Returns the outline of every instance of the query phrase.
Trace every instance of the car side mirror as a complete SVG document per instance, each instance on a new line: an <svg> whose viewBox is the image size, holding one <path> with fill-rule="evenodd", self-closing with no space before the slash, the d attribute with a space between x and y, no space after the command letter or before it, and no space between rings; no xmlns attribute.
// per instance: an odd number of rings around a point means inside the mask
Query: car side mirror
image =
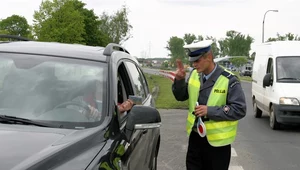
<svg viewBox="0 0 300 170"><path fill-rule="evenodd" d="M268 86L272 85L273 79L271 73L267 73L264 77L263 80L263 87L266 88L264 87Z"/></svg>
<svg viewBox="0 0 300 170"><path fill-rule="evenodd" d="M134 105L130 111L130 112L128 115L128 117L125 130L125 134L128 140L131 140L131 137L134 131L137 130L144 130L158 128L161 126L161 119L160 114L157 109L149 106L138 105Z"/></svg>

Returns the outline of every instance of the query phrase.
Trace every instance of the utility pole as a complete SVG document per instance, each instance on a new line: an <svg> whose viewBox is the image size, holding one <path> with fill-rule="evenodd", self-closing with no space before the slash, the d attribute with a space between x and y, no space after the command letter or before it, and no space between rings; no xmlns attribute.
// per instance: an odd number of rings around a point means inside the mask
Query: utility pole
<svg viewBox="0 0 300 170"><path fill-rule="evenodd" d="M151 40L149 43L149 58L153 58L151 56Z"/></svg>

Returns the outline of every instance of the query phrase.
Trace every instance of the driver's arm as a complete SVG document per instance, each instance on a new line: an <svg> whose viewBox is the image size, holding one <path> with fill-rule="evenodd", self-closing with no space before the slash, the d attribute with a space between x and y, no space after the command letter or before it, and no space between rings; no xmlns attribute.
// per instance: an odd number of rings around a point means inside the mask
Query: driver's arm
<svg viewBox="0 0 300 170"><path fill-rule="evenodd" d="M118 106L120 113L124 113L126 111L130 110L133 106L134 104L132 100L129 99L127 100L121 104L119 105Z"/></svg>

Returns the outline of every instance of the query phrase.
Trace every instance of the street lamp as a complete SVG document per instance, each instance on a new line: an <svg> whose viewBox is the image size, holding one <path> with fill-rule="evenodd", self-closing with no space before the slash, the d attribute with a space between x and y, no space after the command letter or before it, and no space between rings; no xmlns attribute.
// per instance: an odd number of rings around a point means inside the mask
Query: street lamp
<svg viewBox="0 0 300 170"><path fill-rule="evenodd" d="M263 20L262 31L262 43L264 43L264 25L266 14L271 11L272 12L278 12L278 10L269 10L265 12Z"/></svg>

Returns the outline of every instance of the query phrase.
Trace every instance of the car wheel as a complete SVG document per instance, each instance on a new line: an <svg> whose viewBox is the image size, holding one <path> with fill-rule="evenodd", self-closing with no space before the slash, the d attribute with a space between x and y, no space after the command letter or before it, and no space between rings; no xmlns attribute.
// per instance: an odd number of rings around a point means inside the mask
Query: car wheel
<svg viewBox="0 0 300 170"><path fill-rule="evenodd" d="M261 118L262 116L262 110L260 110L257 106L257 104L254 98L253 101L253 111L256 118Z"/></svg>
<svg viewBox="0 0 300 170"><path fill-rule="evenodd" d="M274 106L271 106L270 111L270 126L273 130L277 130L280 129L280 123L277 122L275 113L273 107Z"/></svg>

